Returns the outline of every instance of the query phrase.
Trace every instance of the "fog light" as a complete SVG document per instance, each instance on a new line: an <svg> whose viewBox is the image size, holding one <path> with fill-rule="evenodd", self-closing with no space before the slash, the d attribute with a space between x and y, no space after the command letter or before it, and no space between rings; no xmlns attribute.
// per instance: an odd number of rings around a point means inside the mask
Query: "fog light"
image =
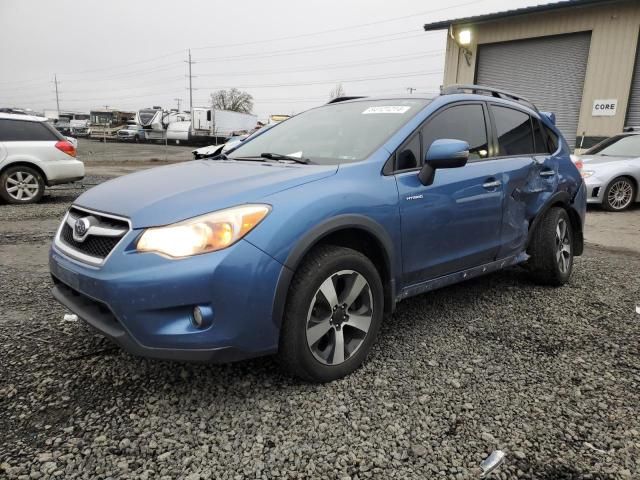
<svg viewBox="0 0 640 480"><path fill-rule="evenodd" d="M201 307L196 306L193 310L193 324L198 328L202 328L202 327L204 323L204 319L203 314L200 308Z"/></svg>

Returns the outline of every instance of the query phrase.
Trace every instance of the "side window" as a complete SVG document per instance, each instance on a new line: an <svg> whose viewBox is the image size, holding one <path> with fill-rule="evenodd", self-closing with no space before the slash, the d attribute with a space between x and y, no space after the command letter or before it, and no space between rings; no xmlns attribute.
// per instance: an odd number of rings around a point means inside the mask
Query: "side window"
<svg viewBox="0 0 640 480"><path fill-rule="evenodd" d="M403 145L398 151L396 161L396 166L395 170L399 171L402 170L414 169L420 166L421 162L420 157L420 137L419 133L415 133L412 138Z"/></svg>
<svg viewBox="0 0 640 480"><path fill-rule="evenodd" d="M492 105L491 109L494 117L499 149L498 156L525 155L534 153L533 135L530 116L527 114L515 109Z"/></svg>
<svg viewBox="0 0 640 480"><path fill-rule="evenodd" d="M8 119L0 119L0 141L56 141L60 138L46 126L39 122Z"/></svg>
<svg viewBox="0 0 640 480"><path fill-rule="evenodd" d="M449 108L438 114L424 126L422 131L423 145L423 152L426 153L433 142L438 139L455 139L465 141L469 143L469 160L486 158L488 154L488 144L485 119L482 106L483 105L477 104L472 105L459 105Z"/></svg>
<svg viewBox="0 0 640 480"><path fill-rule="evenodd" d="M535 153L553 153L554 150L550 150L542 131L542 125L538 119L532 118L533 124L534 141Z"/></svg>

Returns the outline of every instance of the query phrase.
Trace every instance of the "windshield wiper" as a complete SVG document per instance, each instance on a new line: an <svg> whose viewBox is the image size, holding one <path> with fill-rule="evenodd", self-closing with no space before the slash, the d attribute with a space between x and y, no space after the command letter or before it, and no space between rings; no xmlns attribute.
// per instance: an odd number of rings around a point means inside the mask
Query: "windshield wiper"
<svg viewBox="0 0 640 480"><path fill-rule="evenodd" d="M202 157L203 159L214 160L227 160L229 159L225 153L220 153L212 156L208 156Z"/></svg>
<svg viewBox="0 0 640 480"><path fill-rule="evenodd" d="M227 157L228 160L243 161L249 161L266 162L266 159L260 157L250 156L246 156L244 157Z"/></svg>
<svg viewBox="0 0 640 480"><path fill-rule="evenodd" d="M296 163L305 164L309 164L312 162L306 158L302 158L294 156L268 152L266 153L262 153L260 157L272 160L285 160L292 161Z"/></svg>

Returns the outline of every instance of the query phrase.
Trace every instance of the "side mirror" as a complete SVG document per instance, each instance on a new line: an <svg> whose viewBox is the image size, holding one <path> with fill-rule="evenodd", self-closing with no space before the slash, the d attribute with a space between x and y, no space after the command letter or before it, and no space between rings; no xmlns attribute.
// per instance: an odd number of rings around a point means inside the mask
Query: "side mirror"
<svg viewBox="0 0 640 480"><path fill-rule="evenodd" d="M436 169L447 168L457 168L466 165L469 155L469 144L464 141L453 139L438 139L433 142L425 155L424 164L418 175L422 184L426 186L432 184L434 179Z"/></svg>

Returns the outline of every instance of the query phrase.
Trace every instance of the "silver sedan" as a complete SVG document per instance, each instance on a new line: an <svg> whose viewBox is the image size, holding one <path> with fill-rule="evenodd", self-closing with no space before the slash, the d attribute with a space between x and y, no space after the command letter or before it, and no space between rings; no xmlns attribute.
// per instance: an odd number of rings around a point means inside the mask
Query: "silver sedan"
<svg viewBox="0 0 640 480"><path fill-rule="evenodd" d="M600 204L608 211L621 211L627 209L635 202L640 202L640 132L618 134L607 139L593 147L583 155L577 156L574 160L580 169L587 187L587 203Z"/></svg>

